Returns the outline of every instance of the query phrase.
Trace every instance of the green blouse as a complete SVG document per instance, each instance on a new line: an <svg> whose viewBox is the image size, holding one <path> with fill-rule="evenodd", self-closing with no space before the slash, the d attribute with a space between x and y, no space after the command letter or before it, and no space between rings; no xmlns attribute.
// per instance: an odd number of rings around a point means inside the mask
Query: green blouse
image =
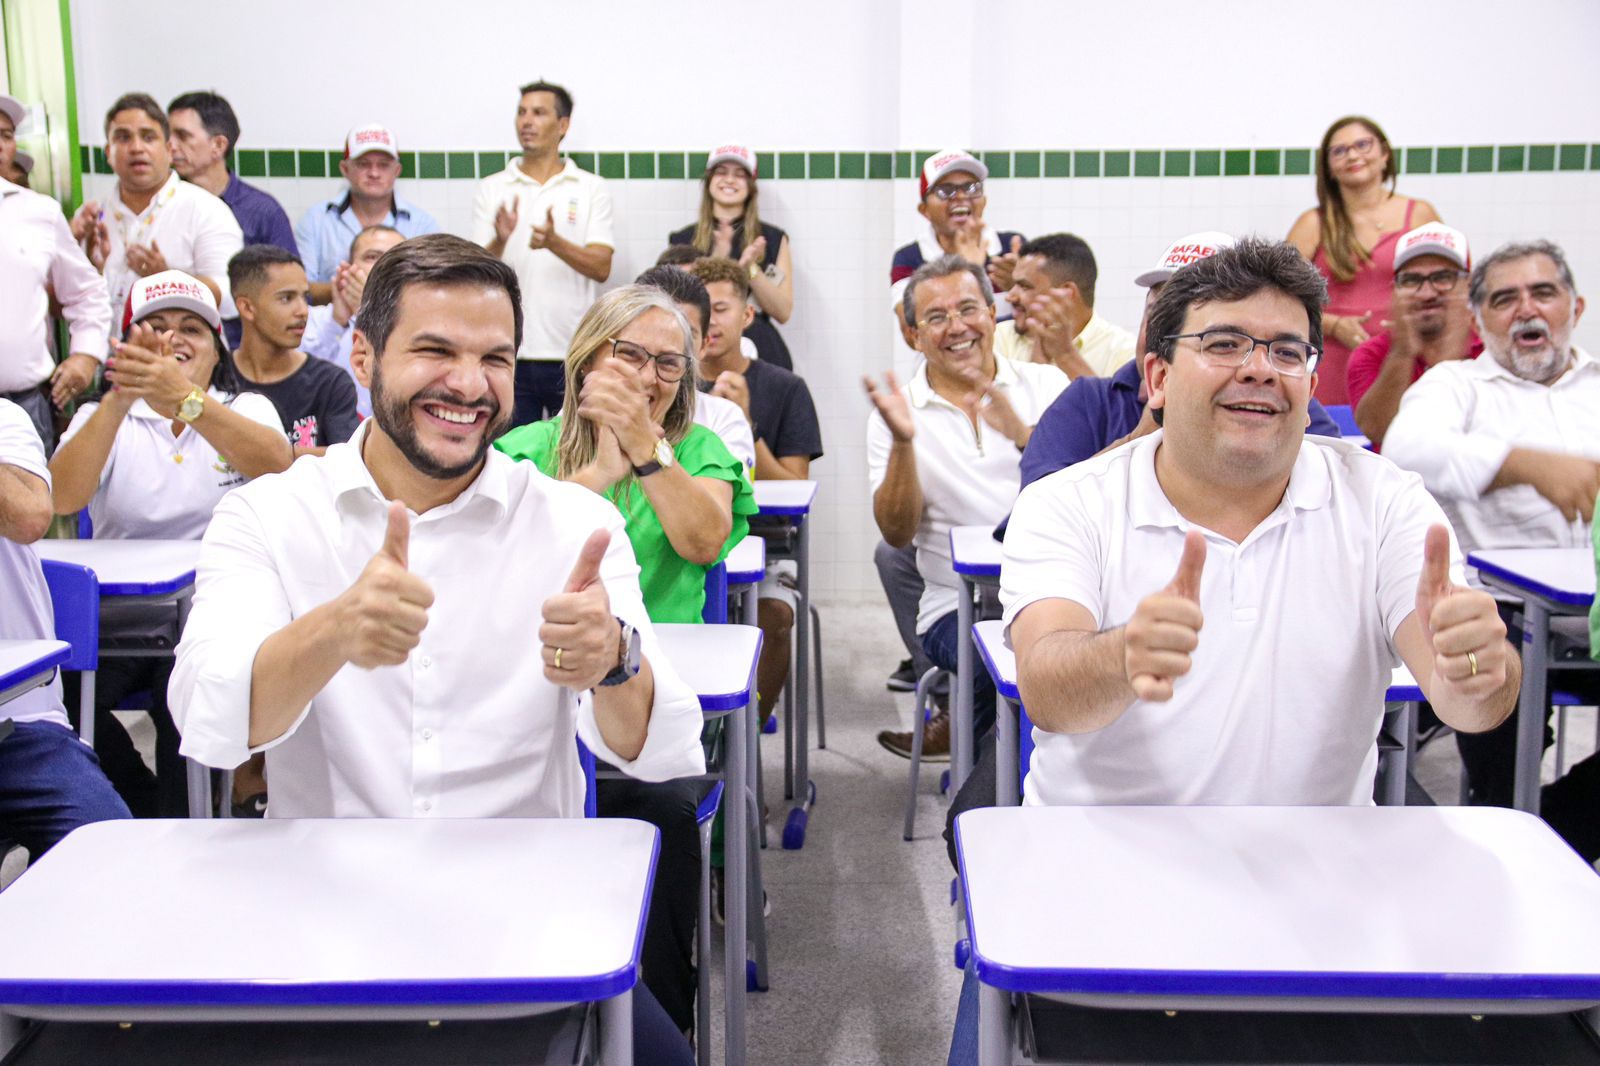
<svg viewBox="0 0 1600 1066"><path fill-rule="evenodd" d="M609 489L604 495L623 513L626 530L641 570L640 587L650 619L657 623L700 623L705 599L705 576L709 567L686 561L673 549L643 488L631 479ZM733 490L731 531L719 554L719 562L748 533L748 516L757 512L752 487L743 464L732 456L715 432L695 423L685 438L673 448L677 462L689 475L729 481ZM494 447L514 459L533 461L544 474L555 476L560 428L560 416L511 430L496 441Z"/></svg>

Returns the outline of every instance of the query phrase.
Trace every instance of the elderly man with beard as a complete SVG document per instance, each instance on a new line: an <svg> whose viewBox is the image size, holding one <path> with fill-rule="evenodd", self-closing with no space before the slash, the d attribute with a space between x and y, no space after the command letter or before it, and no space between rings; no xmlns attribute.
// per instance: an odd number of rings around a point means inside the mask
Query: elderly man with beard
<svg viewBox="0 0 1600 1066"><path fill-rule="evenodd" d="M556 481L489 448L509 423L523 305L513 269L473 243L443 234L411 239L382 258L367 280L353 348L354 372L371 390L374 412L350 441L224 498L202 544L194 602L169 690L185 753L210 766L230 767L266 750L273 817L582 817L585 787L574 735L598 757L643 780L660 780L703 773L699 701L662 656L639 593L637 565L616 508L581 485ZM636 1061L692 1063L687 1043L642 984L634 992Z"/></svg>
<svg viewBox="0 0 1600 1066"><path fill-rule="evenodd" d="M1600 365L1571 339L1585 306L1561 249L1546 240L1505 244L1479 263L1472 274L1467 297L1489 358L1446 362L1429 369L1406 393L1384 439L1385 455L1401 466L1418 472L1448 513L1464 549L1587 547L1600 479ZM1508 806L1512 792L1516 724L1512 720L1489 734L1457 738L1474 802ZM1546 815L1571 840L1559 816L1559 801Z"/></svg>

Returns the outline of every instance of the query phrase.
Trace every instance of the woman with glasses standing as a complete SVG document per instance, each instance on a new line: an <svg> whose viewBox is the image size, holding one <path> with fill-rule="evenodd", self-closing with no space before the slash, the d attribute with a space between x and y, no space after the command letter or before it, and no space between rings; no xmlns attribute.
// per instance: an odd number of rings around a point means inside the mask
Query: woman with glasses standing
<svg viewBox="0 0 1600 1066"><path fill-rule="evenodd" d="M733 259L749 273L756 315L743 334L756 345L756 357L788 370L793 370L792 356L775 324L787 323L793 309L793 271L789 240L783 229L761 220L758 208L756 155L747 147L727 144L713 150L706 163L698 221L668 235L669 245L691 245L705 255Z"/></svg>
<svg viewBox="0 0 1600 1066"><path fill-rule="evenodd" d="M1348 405L1346 370L1350 353L1376 331L1390 310L1395 244L1401 234L1439 218L1429 202L1399 196L1394 190L1398 167L1386 135L1374 121L1362 116L1346 116L1335 121L1324 133L1317 156L1317 206L1301 214L1287 237L1313 263L1328 281L1329 299L1323 318L1324 351L1315 398L1325 404Z"/></svg>

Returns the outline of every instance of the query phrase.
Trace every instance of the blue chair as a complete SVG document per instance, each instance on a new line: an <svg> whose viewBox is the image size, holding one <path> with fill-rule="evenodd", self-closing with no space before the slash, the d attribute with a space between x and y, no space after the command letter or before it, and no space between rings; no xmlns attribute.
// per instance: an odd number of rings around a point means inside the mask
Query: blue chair
<svg viewBox="0 0 1600 1066"><path fill-rule="evenodd" d="M1361 437L1365 435L1356 422L1353 413L1353 408L1348 405L1324 405L1325 411L1338 427L1342 437Z"/></svg>
<svg viewBox="0 0 1600 1066"><path fill-rule="evenodd" d="M42 560L42 567L52 600L56 638L69 644L71 651L60 669L80 672L79 733L84 742L93 748L95 721L95 677L98 666L100 602L98 578L90 569L79 565L51 560Z"/></svg>

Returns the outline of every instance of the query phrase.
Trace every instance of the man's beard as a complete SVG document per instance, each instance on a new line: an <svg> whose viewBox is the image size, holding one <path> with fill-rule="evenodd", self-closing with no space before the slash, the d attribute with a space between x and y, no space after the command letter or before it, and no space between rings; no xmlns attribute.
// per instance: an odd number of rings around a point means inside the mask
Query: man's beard
<svg viewBox="0 0 1600 1066"><path fill-rule="evenodd" d="M383 385L380 359L374 359L370 393L374 418L378 426L412 465L426 476L440 480L451 480L468 474L481 464L492 442L509 428L510 415L502 415L499 403L492 395L480 402L468 402L442 389L425 390L406 400L391 397ZM421 446L410 406L418 400L433 400L464 408L485 410L488 415L487 424L476 449L470 457L457 464L446 465Z"/></svg>
<svg viewBox="0 0 1600 1066"><path fill-rule="evenodd" d="M1565 370L1569 356L1570 329L1558 336L1553 333L1547 321L1540 316L1514 322L1504 341L1486 334L1483 339L1490 352L1500 364L1519 378L1542 384L1550 384ZM1517 346L1515 339L1517 335L1531 329L1543 332L1546 342L1538 349L1524 351Z"/></svg>

